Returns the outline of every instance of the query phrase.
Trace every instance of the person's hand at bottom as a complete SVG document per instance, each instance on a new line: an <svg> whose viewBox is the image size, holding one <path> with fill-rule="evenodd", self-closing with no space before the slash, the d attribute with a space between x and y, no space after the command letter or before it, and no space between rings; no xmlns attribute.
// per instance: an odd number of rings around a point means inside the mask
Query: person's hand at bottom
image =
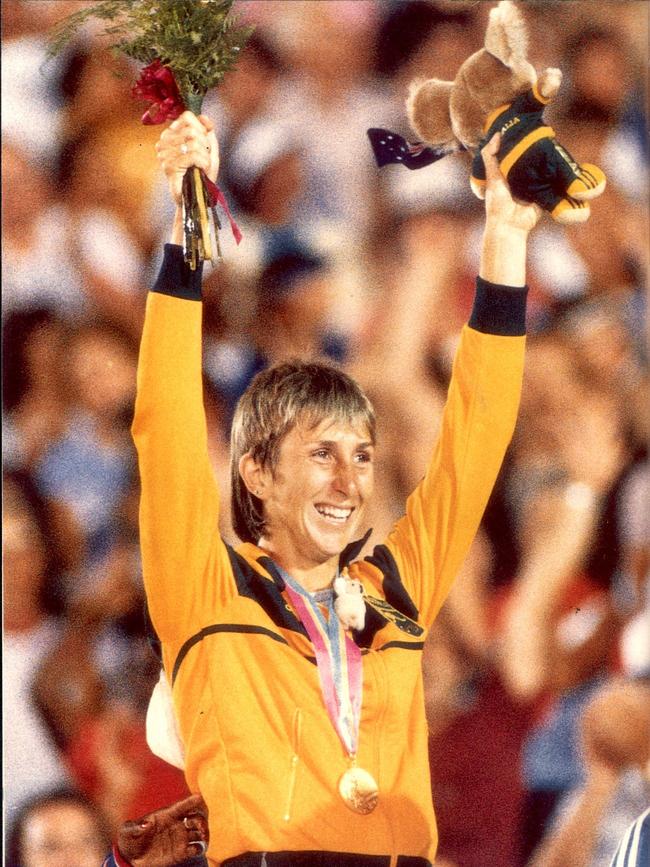
<svg viewBox="0 0 650 867"><path fill-rule="evenodd" d="M170 806L153 812L137 820L125 822L118 831L117 849L120 855L134 867L172 867L190 858L205 854L209 837L206 805L200 795L193 795L188 798Z"/></svg>

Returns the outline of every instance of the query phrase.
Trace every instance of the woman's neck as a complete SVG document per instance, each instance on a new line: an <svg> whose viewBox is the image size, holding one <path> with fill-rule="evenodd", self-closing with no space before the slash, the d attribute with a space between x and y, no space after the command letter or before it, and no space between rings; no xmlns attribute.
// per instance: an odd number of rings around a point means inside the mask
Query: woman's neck
<svg viewBox="0 0 650 867"><path fill-rule="evenodd" d="M321 564L313 565L305 563L298 558L294 558L276 550L272 544L271 539L261 538L258 543L258 547L265 551L283 571L289 575L305 589L311 593L331 587L338 570L338 556L333 557Z"/></svg>

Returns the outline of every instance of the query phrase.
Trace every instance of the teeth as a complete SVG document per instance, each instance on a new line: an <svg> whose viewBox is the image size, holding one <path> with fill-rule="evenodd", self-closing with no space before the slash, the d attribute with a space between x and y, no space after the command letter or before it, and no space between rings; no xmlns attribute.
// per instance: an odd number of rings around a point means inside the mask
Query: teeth
<svg viewBox="0 0 650 867"><path fill-rule="evenodd" d="M352 508L340 508L332 506L316 506L317 511L323 516L337 520L344 521L352 514Z"/></svg>

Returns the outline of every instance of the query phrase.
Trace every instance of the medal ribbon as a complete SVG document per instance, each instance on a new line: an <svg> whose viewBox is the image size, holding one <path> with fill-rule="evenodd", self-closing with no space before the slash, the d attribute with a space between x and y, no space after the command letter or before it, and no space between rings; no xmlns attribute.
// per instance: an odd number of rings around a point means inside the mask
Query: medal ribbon
<svg viewBox="0 0 650 867"><path fill-rule="evenodd" d="M360 650L343 629L335 612L332 599L329 604L329 619L326 619L313 597L283 572L287 593L314 646L323 697L330 719L349 755L356 755L360 719L363 677Z"/></svg>

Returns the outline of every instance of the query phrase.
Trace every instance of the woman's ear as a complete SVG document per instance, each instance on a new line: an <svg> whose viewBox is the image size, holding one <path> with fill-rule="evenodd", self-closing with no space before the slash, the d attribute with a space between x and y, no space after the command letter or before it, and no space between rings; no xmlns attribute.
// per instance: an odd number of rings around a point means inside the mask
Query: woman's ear
<svg viewBox="0 0 650 867"><path fill-rule="evenodd" d="M240 458L239 465L239 473L250 493L260 499L264 499L266 484L267 473L248 451Z"/></svg>

